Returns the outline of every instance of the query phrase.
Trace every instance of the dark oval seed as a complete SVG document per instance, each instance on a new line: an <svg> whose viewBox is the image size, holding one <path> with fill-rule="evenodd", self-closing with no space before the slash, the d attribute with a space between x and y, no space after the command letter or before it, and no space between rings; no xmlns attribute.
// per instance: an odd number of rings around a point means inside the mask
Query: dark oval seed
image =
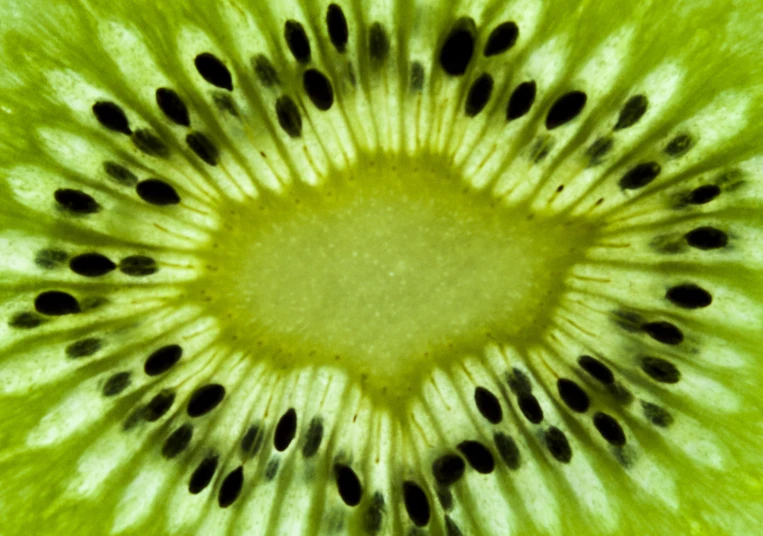
<svg viewBox="0 0 763 536"><path fill-rule="evenodd" d="M447 37L441 49L439 57L440 63L445 72L453 76L459 76L465 73L473 55L475 43L476 25L472 19L468 18L461 18L456 23Z"/></svg>
<svg viewBox="0 0 763 536"><path fill-rule="evenodd" d="M662 428L670 426L674 420L671 414L663 408L655 404L644 401L641 402L645 417L654 425Z"/></svg>
<svg viewBox="0 0 763 536"><path fill-rule="evenodd" d="M548 130L554 129L566 124L576 118L582 111L587 101L587 97L585 93L581 91L571 91L558 98L552 105L546 117L545 125Z"/></svg>
<svg viewBox="0 0 763 536"><path fill-rule="evenodd" d="M261 446L264 435L258 425L252 424L247 430L241 441L241 448L245 456L252 457L257 454Z"/></svg>
<svg viewBox="0 0 763 536"><path fill-rule="evenodd" d="M191 396L187 408L188 415L193 418L202 416L208 413L217 407L224 399L226 392L224 386L217 384L208 384L196 389Z"/></svg>
<svg viewBox="0 0 763 536"><path fill-rule="evenodd" d="M93 197L81 191L72 189L59 189L54 192L54 197L58 204L71 212L79 214L91 214L99 212L101 208Z"/></svg>
<svg viewBox="0 0 763 536"><path fill-rule="evenodd" d="M411 91L416 92L420 92L423 88L425 80L425 73L423 65L419 62L414 62L411 64L410 81L410 87Z"/></svg>
<svg viewBox="0 0 763 536"><path fill-rule="evenodd" d="M92 356L102 348L103 344L102 340L97 338L87 338L74 342L67 346L65 352L67 357L75 359L79 358Z"/></svg>
<svg viewBox="0 0 763 536"><path fill-rule="evenodd" d="M159 206L165 206L180 204L180 198L175 189L167 183L159 179L147 179L137 184L136 190L140 198L148 203Z"/></svg>
<svg viewBox="0 0 763 536"><path fill-rule="evenodd" d="M35 263L40 267L44 269L51 269L55 268L62 263L68 258L68 254L64 251L52 249L41 249L35 256Z"/></svg>
<svg viewBox="0 0 763 536"><path fill-rule="evenodd" d="M197 55L194 61L197 70L204 80L213 85L230 91L234 90L231 73L221 60L210 53L206 52Z"/></svg>
<svg viewBox="0 0 763 536"><path fill-rule="evenodd" d="M564 433L556 427L552 426L545 432L544 437L547 449L555 459L563 463L567 463L571 460L572 454L571 447Z"/></svg>
<svg viewBox="0 0 763 536"><path fill-rule="evenodd" d="M643 95L635 95L626 102L621 110L618 120L613 130L619 130L627 128L637 123L643 116L647 110L648 104L647 98Z"/></svg>
<svg viewBox="0 0 763 536"><path fill-rule="evenodd" d="M233 504L239 496L243 486L244 477L243 472L243 467L240 466L229 473L224 479L221 485L218 496L218 503L221 508L226 508Z"/></svg>
<svg viewBox="0 0 763 536"><path fill-rule="evenodd" d="M126 257L119 262L119 268L124 274L135 277L147 276L155 274L158 270L158 267L156 261L150 257L139 255Z"/></svg>
<svg viewBox="0 0 763 536"><path fill-rule="evenodd" d="M497 432L494 436L494 441L498 452L501 458L510 469L515 470L520 466L520 455L518 447L514 439L511 437L501 432Z"/></svg>
<svg viewBox="0 0 763 536"><path fill-rule="evenodd" d="M702 250L709 250L722 248L728 245L728 236L724 231L711 227L701 227L691 231L685 235L687 243L692 247Z"/></svg>
<svg viewBox="0 0 763 536"><path fill-rule="evenodd" d="M296 60L302 63L306 63L310 61L311 51L310 44L306 33L302 24L294 20L289 20L285 23L284 32L285 39L289 49L292 53Z"/></svg>
<svg viewBox="0 0 763 536"><path fill-rule="evenodd" d="M148 422L156 422L168 412L174 403L176 395L171 389L163 389L149 401L143 410L143 418Z"/></svg>
<svg viewBox="0 0 763 536"><path fill-rule="evenodd" d="M104 169L107 174L117 182L126 186L134 186L138 181L137 176L124 166L107 160L104 164Z"/></svg>
<svg viewBox="0 0 763 536"><path fill-rule="evenodd" d="M677 345L684 341L684 335L676 326L668 322L662 321L644 324L642 327L645 332L656 341L668 345Z"/></svg>
<svg viewBox="0 0 763 536"><path fill-rule="evenodd" d="M506 117L508 121L520 118L528 113L532 106L535 100L537 90L535 81L528 81L520 84L515 88L510 97L506 113Z"/></svg>
<svg viewBox="0 0 763 536"><path fill-rule="evenodd" d="M517 40L519 32L518 26L513 21L509 21L500 24L493 29L489 36L484 49L484 56L488 57L503 53L513 47Z"/></svg>
<svg viewBox="0 0 763 536"><path fill-rule="evenodd" d="M189 485L189 492L194 495L203 491L210 483L217 469L219 461L219 457L216 455L209 455L197 467L190 478Z"/></svg>
<svg viewBox="0 0 763 536"><path fill-rule="evenodd" d="M455 483L463 476L465 469L465 463L461 457L455 454L445 454L436 459L432 465L432 470L434 478L439 484L447 486Z"/></svg>
<svg viewBox="0 0 763 536"><path fill-rule="evenodd" d="M353 507L359 505L362 495L362 486L355 472L349 466L337 464L334 469L336 481L339 494L343 501L349 506Z"/></svg>
<svg viewBox="0 0 763 536"><path fill-rule="evenodd" d="M306 432L305 442L302 449L302 454L306 459L315 455L320 447L322 441L324 430L322 420L318 417L314 417L310 422L307 433Z"/></svg>
<svg viewBox="0 0 763 536"><path fill-rule="evenodd" d="M459 451L464 455L471 467L481 474L488 474L492 472L495 466L492 454L487 447L478 441L468 440L460 443L458 446Z"/></svg>
<svg viewBox="0 0 763 536"><path fill-rule="evenodd" d="M427 525L430 519L430 508L428 499L423 489L415 483L411 481L404 481L403 486L403 494L405 507L411 521L417 526L422 527Z"/></svg>
<svg viewBox="0 0 763 536"><path fill-rule="evenodd" d="M101 125L113 131L129 135L133 134L128 120L121 107L114 103L109 101L98 101L92 106L92 110L96 118Z"/></svg>
<svg viewBox="0 0 763 536"><path fill-rule="evenodd" d="M280 84L280 80L275 68L269 59L263 54L259 54L253 58L253 67L256 75L262 84L267 87L271 87Z"/></svg>
<svg viewBox="0 0 763 536"><path fill-rule="evenodd" d="M97 253L88 253L74 257L69 264L71 270L76 274L91 277L97 277L102 276L114 270L117 266L112 261L105 256Z"/></svg>
<svg viewBox="0 0 763 536"><path fill-rule="evenodd" d="M613 147L614 143L613 139L609 137L598 138L586 151L586 155L589 157L591 166L600 164Z"/></svg>
<svg viewBox="0 0 763 536"><path fill-rule="evenodd" d="M10 327L21 329L29 329L37 327L44 323L45 319L34 313L30 312L23 312L14 315L8 323Z"/></svg>
<svg viewBox="0 0 763 536"><path fill-rule="evenodd" d="M385 503L383 495L378 491L373 494L371 503L365 513L363 521L363 525L366 531L370 534L376 534L381 530L385 508Z"/></svg>
<svg viewBox="0 0 763 536"><path fill-rule="evenodd" d="M619 181L619 185L622 189L627 190L639 189L651 183L661 172L661 166L656 162L649 162L639 164L634 167L625 174Z"/></svg>
<svg viewBox="0 0 763 536"><path fill-rule="evenodd" d="M171 435L167 437L162 447L162 455L168 459L173 459L183 452L189 445L193 435L193 427L189 424L185 424L173 431Z"/></svg>
<svg viewBox="0 0 763 536"><path fill-rule="evenodd" d="M576 412L583 413L589 408L590 403L588 395L585 392L578 384L571 380L564 378L560 378L557 382L557 386L559 394L562 399L569 408Z"/></svg>
<svg viewBox="0 0 763 536"><path fill-rule="evenodd" d="M296 435L297 421L296 411L291 407L280 419L275 430L274 441L274 445L277 451L281 452L287 449Z"/></svg>
<svg viewBox="0 0 763 536"><path fill-rule="evenodd" d="M183 351L179 345L173 344L158 349L149 356L144 365L144 370L147 375L152 376L156 376L164 373L171 369L182 357Z"/></svg>
<svg viewBox="0 0 763 536"><path fill-rule="evenodd" d="M276 112L280 126L290 137L297 138L301 136L302 128L302 122L300 113L298 108L294 101L289 96L281 96L276 103Z"/></svg>
<svg viewBox="0 0 763 536"><path fill-rule="evenodd" d="M111 397L122 393L126 389L128 388L131 383L131 372L120 372L111 376L106 382L103 387L102 392L105 397Z"/></svg>
<svg viewBox="0 0 763 536"><path fill-rule="evenodd" d="M722 190L716 185L704 185L697 188L690 193L687 198L687 203L697 205L702 205L710 202L719 196Z"/></svg>
<svg viewBox="0 0 763 536"><path fill-rule="evenodd" d="M666 298L674 304L682 308L691 309L705 308L712 304L712 296L709 292L695 284L684 284L671 287L666 294Z"/></svg>
<svg viewBox="0 0 763 536"><path fill-rule="evenodd" d="M216 166L219 159L219 150L209 138L204 134L200 132L192 132L186 136L186 142L188 146L202 161L211 166Z"/></svg>
<svg viewBox="0 0 763 536"><path fill-rule="evenodd" d="M602 437L611 444L620 447L624 446L626 442L626 436L620 424L611 416L602 412L597 412L593 418L593 422Z"/></svg>
<svg viewBox="0 0 763 536"><path fill-rule="evenodd" d="M316 69L307 69L303 75L303 86L310 99L317 108L322 111L327 111L332 107L334 100L333 90L330 82L326 76Z"/></svg>
<svg viewBox="0 0 763 536"><path fill-rule="evenodd" d="M347 45L349 33L347 21L342 8L336 4L330 4L327 10L326 18L326 22L330 39L335 48L341 53L345 51Z"/></svg>
<svg viewBox="0 0 763 536"><path fill-rule="evenodd" d="M671 363L661 358L651 357L645 357L642 361L642 370L655 381L662 383L674 384L680 380L681 375L679 370Z"/></svg>
<svg viewBox="0 0 763 536"><path fill-rule="evenodd" d="M270 481L274 479L277 474L279 467L280 463L278 459L274 458L269 461L266 467L265 474L265 480Z"/></svg>
<svg viewBox="0 0 763 536"><path fill-rule="evenodd" d="M148 155L161 157L164 158L168 156L170 151L167 145L156 135L147 129L138 129L132 137L132 141L137 148Z"/></svg>
<svg viewBox="0 0 763 536"><path fill-rule="evenodd" d="M578 360L579 365L590 375L601 383L608 385L614 383L614 376L611 370L602 362L588 355L582 355Z"/></svg>
<svg viewBox="0 0 763 536"><path fill-rule="evenodd" d="M177 92L169 88L158 88L155 93L157 105L167 118L179 125L188 127L190 124L190 119L188 109L182 99Z"/></svg>
<svg viewBox="0 0 763 536"><path fill-rule="evenodd" d="M497 397L490 391L483 387L480 386L475 389L474 397L476 406L485 419L494 424L501 423L503 415L500 403Z"/></svg>
<svg viewBox="0 0 763 536"><path fill-rule="evenodd" d="M664 152L669 156L675 158L682 156L688 152L692 148L694 143L692 138L687 134L681 134L672 139L664 148Z"/></svg>
<svg viewBox="0 0 763 536"><path fill-rule="evenodd" d="M531 394L523 394L518 397L518 402L520 409L527 420L534 424L540 423L543 419L543 411L536 397Z"/></svg>
<svg viewBox="0 0 763 536"><path fill-rule="evenodd" d="M372 65L377 67L385 61L388 55L390 47L389 39L383 26L378 22L374 22L369 29L369 53Z"/></svg>
<svg viewBox="0 0 763 536"><path fill-rule="evenodd" d="M47 291L39 294L36 298L34 304L37 312L49 316L59 316L79 313L81 309L77 300L70 294L60 291Z"/></svg>
<svg viewBox="0 0 763 536"><path fill-rule="evenodd" d="M465 112L468 117L473 117L479 114L486 106L490 98L494 86L493 78L488 74L483 74L475 80L469 90L465 104Z"/></svg>
<svg viewBox="0 0 763 536"><path fill-rule="evenodd" d="M508 378L508 383L513 392L518 395L530 394L532 390L530 379L527 374L518 368L514 367Z"/></svg>

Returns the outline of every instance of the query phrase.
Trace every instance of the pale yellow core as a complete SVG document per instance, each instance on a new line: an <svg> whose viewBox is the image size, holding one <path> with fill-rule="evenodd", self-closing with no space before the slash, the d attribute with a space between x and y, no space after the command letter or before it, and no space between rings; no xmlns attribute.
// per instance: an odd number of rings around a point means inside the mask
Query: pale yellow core
<svg viewBox="0 0 763 536"><path fill-rule="evenodd" d="M226 322L230 339L276 368L316 364L342 368L370 390L391 399L407 396L434 366L451 366L468 353L479 353L491 340L525 345L539 340L551 320L567 272L592 239L590 227L530 213L523 207L509 207L487 193L474 190L443 161L433 157L410 159L398 156L369 158L351 169L333 173L326 183L316 187L290 187L283 195L266 194L249 205L236 207L212 255L213 272L203 281L204 291Z"/></svg>

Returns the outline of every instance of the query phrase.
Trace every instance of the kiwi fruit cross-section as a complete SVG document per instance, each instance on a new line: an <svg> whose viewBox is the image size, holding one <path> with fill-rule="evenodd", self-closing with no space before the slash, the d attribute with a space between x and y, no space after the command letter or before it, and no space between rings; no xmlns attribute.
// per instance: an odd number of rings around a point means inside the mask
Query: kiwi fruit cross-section
<svg viewBox="0 0 763 536"><path fill-rule="evenodd" d="M383 0L9 1L0 5L0 532L3 536L44 535L696 535L757 534L763 517L763 27L757 1Z"/></svg>

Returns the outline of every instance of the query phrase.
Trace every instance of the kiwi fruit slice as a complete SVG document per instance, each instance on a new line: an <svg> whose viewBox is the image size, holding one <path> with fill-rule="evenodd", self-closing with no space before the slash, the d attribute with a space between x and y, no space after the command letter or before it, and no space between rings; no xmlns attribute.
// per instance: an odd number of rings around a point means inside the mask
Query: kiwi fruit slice
<svg viewBox="0 0 763 536"><path fill-rule="evenodd" d="M756 2L581 2L528 0L422 1L87 1L3 3L0 67L0 534L108 535L423 534L441 535L574 534L755 534L763 517L761 467L763 159L763 29Z"/></svg>

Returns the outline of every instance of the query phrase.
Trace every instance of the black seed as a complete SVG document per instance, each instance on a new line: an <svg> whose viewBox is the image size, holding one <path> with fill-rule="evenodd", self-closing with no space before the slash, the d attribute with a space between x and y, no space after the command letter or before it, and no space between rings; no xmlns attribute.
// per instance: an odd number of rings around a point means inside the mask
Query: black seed
<svg viewBox="0 0 763 536"><path fill-rule="evenodd" d="M121 260L119 264L119 269L127 275L136 277L154 275L158 270L157 263L153 258L145 256L137 255L127 257Z"/></svg>
<svg viewBox="0 0 763 536"><path fill-rule="evenodd" d="M155 93L157 105L168 119L177 124L186 127L190 125L190 121L188 109L178 93L172 89L168 88L158 88Z"/></svg>
<svg viewBox="0 0 763 536"><path fill-rule="evenodd" d="M510 387L515 394L519 395L531 393L532 388L529 377L524 372L517 368L513 368L507 380Z"/></svg>
<svg viewBox="0 0 763 536"><path fill-rule="evenodd" d="M557 128L575 119L582 111L587 101L587 97L585 93L581 91L572 91L563 95L556 100L551 107L546 117L545 125L548 130Z"/></svg>
<svg viewBox="0 0 763 536"><path fill-rule="evenodd" d="M651 183L661 172L661 166L656 162L640 163L628 171L619 181L619 186L625 190L639 189Z"/></svg>
<svg viewBox="0 0 763 536"><path fill-rule="evenodd" d="M334 100L333 90L330 82L326 76L316 69L309 69L304 72L303 79L303 87L313 103L319 110L324 111L329 110L333 104Z"/></svg>
<svg viewBox="0 0 763 536"><path fill-rule="evenodd" d="M572 454L571 447L564 433L559 429L551 425L546 431L544 435L546 446L553 457L557 460L563 463L567 463L571 460Z"/></svg>
<svg viewBox="0 0 763 536"><path fill-rule="evenodd" d="M388 55L390 47L389 39L383 26L378 22L374 22L369 29L369 53L372 65L377 66L381 65L386 59Z"/></svg>
<svg viewBox="0 0 763 536"><path fill-rule="evenodd" d="M180 203L180 198L175 189L167 183L159 179L149 179L139 182L136 189L139 196L145 201L153 205L162 206L174 205Z"/></svg>
<svg viewBox="0 0 763 536"><path fill-rule="evenodd" d="M102 348L103 344L102 340L97 338L86 338L72 343L66 347L65 352L67 357L75 359L79 358L92 356Z"/></svg>
<svg viewBox="0 0 763 536"><path fill-rule="evenodd" d="M519 32L518 26L513 21L509 21L500 24L492 30L489 36L484 49L484 55L487 57L502 53L513 47L517 40Z"/></svg>
<svg viewBox="0 0 763 536"><path fill-rule="evenodd" d="M324 430L322 420L318 417L314 417L310 423L305 438L305 442L302 449L302 454L306 459L315 455L320 447L322 440Z"/></svg>
<svg viewBox="0 0 763 536"><path fill-rule="evenodd" d="M101 208L94 198L87 194L81 191L72 189L59 189L54 192L54 197L58 204L64 208L74 213L81 214L92 214L98 212Z"/></svg>
<svg viewBox="0 0 763 536"><path fill-rule="evenodd" d="M172 432L166 439L162 447L162 454L165 458L170 459L174 458L183 452L189 445L193 435L193 427L189 424L185 424Z"/></svg>
<svg viewBox="0 0 763 536"><path fill-rule="evenodd" d="M687 134L681 134L672 139L664 148L664 152L671 157L680 157L687 153L692 147L694 143L692 138Z"/></svg>
<svg viewBox="0 0 763 536"><path fill-rule="evenodd" d="M257 454L261 446L264 434L261 431L259 426L253 423L247 430L241 441L241 448L245 456L251 457Z"/></svg>
<svg viewBox="0 0 763 536"><path fill-rule="evenodd" d="M267 56L263 54L259 54L252 59L254 72L262 84L267 87L271 87L280 84L280 80L275 68Z"/></svg>
<svg viewBox="0 0 763 536"><path fill-rule="evenodd" d="M621 130L632 126L640 120L646 112L648 105L648 99L643 95L635 95L626 102L620 112L618 120L613 130Z"/></svg>
<svg viewBox="0 0 763 536"><path fill-rule="evenodd" d="M364 516L364 527L367 532L371 534L376 534L381 530L383 521L383 515L385 511L385 503L383 495L378 491L374 493L371 503Z"/></svg>
<svg viewBox="0 0 763 536"><path fill-rule="evenodd" d="M642 326L643 330L651 337L658 342L668 345L677 345L684 341L684 335L676 326L668 322L661 321L657 322L646 323Z"/></svg>
<svg viewBox="0 0 763 536"><path fill-rule="evenodd" d="M503 415L501 406L499 400L492 392L482 386L476 388L474 396L477 407L480 412L487 420L493 424L497 424L501 422Z"/></svg>
<svg viewBox="0 0 763 536"><path fill-rule="evenodd" d="M465 456L471 467L481 474L488 474L492 472L495 466L492 454L487 447L478 441L468 440L460 443L458 446L459 451Z"/></svg>
<svg viewBox="0 0 763 536"><path fill-rule="evenodd" d="M88 253L74 257L69 264L71 270L77 274L89 277L97 277L102 276L114 270L116 266L112 261L103 255L96 253Z"/></svg>
<svg viewBox="0 0 763 536"><path fill-rule="evenodd" d="M70 294L60 291L46 291L37 296L34 303L36 311L39 313L50 316L58 316L79 313L81 309L77 300Z"/></svg>
<svg viewBox="0 0 763 536"><path fill-rule="evenodd" d="M518 397L518 402L520 409L527 420L534 424L540 423L543 419L543 411L536 397L531 394L523 394Z"/></svg>
<svg viewBox="0 0 763 536"><path fill-rule="evenodd" d="M302 128L302 122L300 113L298 108L294 101L289 96L281 96L276 103L276 112L280 126L291 138L297 138L301 136Z"/></svg>
<svg viewBox="0 0 763 536"><path fill-rule="evenodd" d="M582 355L578 360L579 365L590 375L601 383L608 385L614 383L614 376L611 370L602 362L588 355Z"/></svg>
<svg viewBox="0 0 763 536"><path fill-rule="evenodd" d="M643 401L641 403L645 416L653 425L664 428L670 426L674 420L673 416L665 409L655 404Z"/></svg>
<svg viewBox="0 0 763 536"><path fill-rule="evenodd" d="M243 467L240 466L229 473L224 479L221 485L218 496L218 503L221 508L226 508L233 504L240 494L243 486L244 477L243 472Z"/></svg>
<svg viewBox="0 0 763 536"><path fill-rule="evenodd" d="M465 464L462 458L455 454L445 454L436 459L432 465L432 471L435 479L439 484L447 486L457 482L463 476L465 469Z"/></svg>
<svg viewBox="0 0 763 536"><path fill-rule="evenodd" d="M515 470L520 466L520 453L517 444L513 438L501 432L497 432L494 436L494 441L498 452L501 458L510 469Z"/></svg>
<svg viewBox="0 0 763 536"><path fill-rule="evenodd" d="M449 516L445 516L445 520L446 536L463 536L462 532L456 524Z"/></svg>
<svg viewBox="0 0 763 536"><path fill-rule="evenodd" d="M232 77L230 72L220 59L210 53L204 53L197 55L194 62L197 70L204 80L213 85L227 90L232 92L233 86Z"/></svg>
<svg viewBox="0 0 763 536"><path fill-rule="evenodd" d="M506 117L508 121L520 118L529 112L535 100L537 90L535 81L528 81L520 84L515 88L510 97L506 113Z"/></svg>
<svg viewBox="0 0 763 536"><path fill-rule="evenodd" d="M40 267L46 269L53 269L65 261L68 257L67 253L61 250L47 249L42 249L35 255L35 263Z"/></svg>
<svg viewBox="0 0 763 536"><path fill-rule="evenodd" d="M341 53L345 51L347 45L349 33L347 20L340 6L336 4L330 4L327 11L326 20L329 36L332 43L337 50Z"/></svg>
<svg viewBox="0 0 763 536"><path fill-rule="evenodd" d="M133 142L136 147L143 152L149 155L165 158L169 155L169 149L165 143L156 135L147 129L141 129L136 131L132 137Z"/></svg>
<svg viewBox="0 0 763 536"><path fill-rule="evenodd" d="M468 117L473 117L480 113L485 107L490 98L494 84L493 79L489 74L483 74L475 80L469 90L465 104L465 112Z"/></svg>
<svg viewBox="0 0 763 536"><path fill-rule="evenodd" d="M150 376L156 376L164 373L171 369L181 358L183 353L182 348L178 345L173 344L160 348L152 353L145 362L144 369L145 373Z"/></svg>
<svg viewBox="0 0 763 536"><path fill-rule="evenodd" d="M564 378L560 378L557 382L557 386L559 394L562 399L569 408L576 412L582 413L588 410L590 404L588 395L585 392L578 384L571 380Z"/></svg>
<svg viewBox="0 0 763 536"><path fill-rule="evenodd" d="M131 383L131 372L120 372L113 375L107 380L102 389L102 394L107 397L115 396L123 392Z"/></svg>
<svg viewBox="0 0 763 536"><path fill-rule="evenodd" d="M404 503L409 517L414 524L420 527L426 526L430 518L430 508L427 496L422 488L412 481L404 481L403 488Z"/></svg>
<svg viewBox="0 0 763 536"><path fill-rule="evenodd" d="M702 250L709 250L723 248L728 244L728 236L725 232L713 227L700 227L689 232L685 236L687 243L692 247Z"/></svg>
<svg viewBox="0 0 763 536"><path fill-rule="evenodd" d="M674 304L680 307L688 309L695 309L707 307L712 304L712 295L704 289L694 284L683 284L672 287L668 290L665 297Z"/></svg>
<svg viewBox="0 0 763 536"><path fill-rule="evenodd" d="M458 20L444 42L439 56L440 64L447 73L454 76L459 76L465 73L473 55L475 43L476 26L473 20L469 18L463 18Z"/></svg>
<svg viewBox="0 0 763 536"><path fill-rule="evenodd" d="M226 391L223 385L217 384L207 384L196 389L191 396L187 408L188 415L193 418L202 416L208 413L217 407L225 397Z"/></svg>
<svg viewBox="0 0 763 536"><path fill-rule="evenodd" d="M296 435L297 417L295 410L291 407L280 419L275 430L274 441L275 449L281 452L286 450Z"/></svg>
<svg viewBox="0 0 763 536"><path fill-rule="evenodd" d="M279 467L279 460L275 458L269 461L266 467L265 473L264 475L266 480L269 481L273 480L277 474Z"/></svg>
<svg viewBox="0 0 763 536"><path fill-rule="evenodd" d="M590 161L589 165L594 166L600 164L604 158L611 150L614 144L613 138L608 137L604 137L596 140L586 151L586 155L589 157Z"/></svg>
<svg viewBox="0 0 763 536"><path fill-rule="evenodd" d="M128 135L132 134L129 122L123 110L115 103L107 101L99 101L94 104L92 108L94 114L99 122L105 127L111 130Z"/></svg>
<svg viewBox="0 0 763 536"><path fill-rule="evenodd" d="M622 428L615 418L603 412L597 412L593 418L593 422L602 437L611 444L620 447L626 444L626 437Z"/></svg>
<svg viewBox="0 0 763 536"><path fill-rule="evenodd" d="M692 191L688 196L686 201L691 204L698 205L702 205L710 202L720 195L721 189L716 185L703 185Z"/></svg>
<svg viewBox="0 0 763 536"><path fill-rule="evenodd" d="M203 491L210 483L218 467L219 457L213 454L208 456L197 466L190 479L188 488L190 493L195 495Z"/></svg>
<svg viewBox="0 0 763 536"><path fill-rule="evenodd" d="M39 326L45 322L44 318L32 312L22 312L13 316L9 322L10 327L22 329L31 329Z"/></svg>
<svg viewBox="0 0 763 536"><path fill-rule="evenodd" d="M104 170L109 176L119 183L126 186L134 186L138 181L137 176L124 166L107 160L104 164Z"/></svg>
<svg viewBox="0 0 763 536"><path fill-rule="evenodd" d="M293 20L289 20L285 23L284 32L285 39L288 47L297 61L303 63L307 63L310 59L311 53L310 44L304 28L301 23Z"/></svg>
<svg viewBox="0 0 763 536"><path fill-rule="evenodd" d="M423 88L425 80L425 73L423 65L419 62L416 61L411 64L410 83L410 87L413 92L420 92Z"/></svg>
<svg viewBox="0 0 763 536"><path fill-rule="evenodd" d="M680 371L671 363L661 358L651 357L644 357L641 365L644 372L657 382L673 384L678 382L681 376Z"/></svg>
<svg viewBox="0 0 763 536"><path fill-rule="evenodd" d="M168 412L174 403L176 395L171 389L163 389L150 400L143 410L143 418L149 422L156 422Z"/></svg>
<svg viewBox="0 0 763 536"><path fill-rule="evenodd" d="M216 166L219 158L219 150L209 138L209 137L200 132L192 132L186 136L186 142L189 148L202 160L210 166Z"/></svg>
<svg viewBox="0 0 763 536"><path fill-rule="evenodd" d="M335 477L339 494L343 501L349 506L353 507L358 505L362 496L362 486L355 472L349 467L345 465L337 464L334 468Z"/></svg>

